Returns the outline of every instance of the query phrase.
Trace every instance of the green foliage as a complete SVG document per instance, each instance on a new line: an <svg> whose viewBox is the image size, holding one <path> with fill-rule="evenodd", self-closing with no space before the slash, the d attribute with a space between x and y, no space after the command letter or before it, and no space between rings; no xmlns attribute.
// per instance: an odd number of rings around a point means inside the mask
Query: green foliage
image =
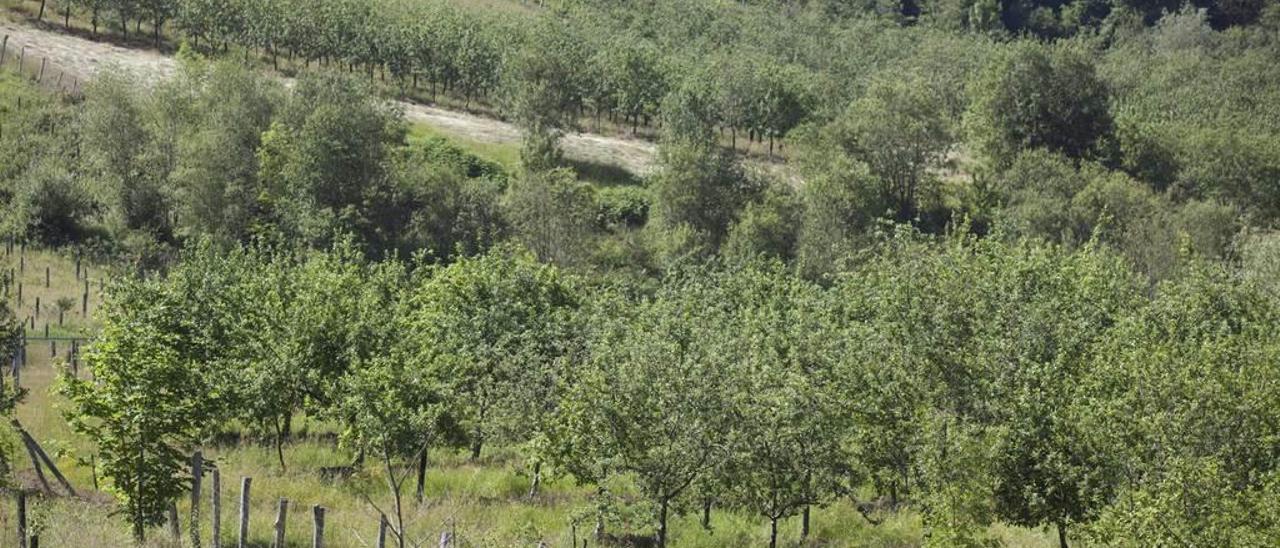
<svg viewBox="0 0 1280 548"><path fill-rule="evenodd" d="M1109 91L1086 54L1064 46L1053 47L1030 44L1019 44L1010 48L989 65L971 85L973 101L966 116L966 126L981 150L993 164L1005 164L1021 150L1042 148L1074 158L1106 158L1113 124L1109 108Z"/></svg>
<svg viewBox="0 0 1280 548"><path fill-rule="evenodd" d="M540 424L528 420L528 407L557 402L537 392L555 387L557 358L566 351L568 317L577 304L571 285L553 267L537 264L532 258L515 250L499 248L477 258L463 258L448 266L438 268L413 288L408 304L412 311L406 331L411 345L409 358L416 368L431 372L443 381L452 420L462 428L474 458L478 458L486 442L526 442L534 437Z"/></svg>
<svg viewBox="0 0 1280 548"><path fill-rule="evenodd" d="M337 232L349 232L361 235L366 242L378 243L381 207L388 207L386 161L390 146L403 143L405 130L399 116L375 98L365 86L352 78L325 75L301 79L282 110L281 116L263 136L259 155L260 177L271 191L274 206L280 211L284 230L306 241L323 245Z"/></svg>
<svg viewBox="0 0 1280 548"><path fill-rule="evenodd" d="M850 106L848 111L829 128L830 138L845 154L868 165L872 174L881 180L880 199L888 203L899 220L911 220L927 205L937 200L937 182L933 173L941 164L952 144L951 131L941 103L920 78L915 80L900 79L876 81L864 97Z"/></svg>
<svg viewBox="0 0 1280 548"><path fill-rule="evenodd" d="M742 208L759 194L760 185L742 172L741 167L733 156L707 143L674 140L663 144L660 153L660 170L648 183L653 199L650 223L666 231L683 225L694 231L714 250L726 238L730 227Z"/></svg>
<svg viewBox="0 0 1280 548"><path fill-rule="evenodd" d="M780 260L789 261L795 257L797 235L802 207L797 193L789 187L777 183L767 187L760 198L747 204L738 220L729 232L722 254L729 260L744 259L760 255Z"/></svg>
<svg viewBox="0 0 1280 548"><path fill-rule="evenodd" d="M1095 533L1102 539L1120 539L1139 544L1178 542L1232 546L1274 542L1276 533L1263 516L1274 511L1273 505L1263 502L1274 487L1273 407L1273 368L1267 356L1273 352L1276 304L1254 285L1240 282L1219 267L1200 264L1181 279L1161 284L1156 300L1123 322L1098 352L1098 361L1082 387L1085 396L1071 409L1091 445L1099 448L1107 458L1099 463L1120 477L1124 489L1104 513Z"/></svg>
<svg viewBox="0 0 1280 548"><path fill-rule="evenodd" d="M633 474L643 496L654 505L658 545L667 544L667 522L674 502L721 457L723 440L730 427L730 417L722 411L728 408L729 361L724 331L718 329L731 305L709 277L694 275L673 277L653 298L625 305L616 301L596 309L606 313L592 316L592 334L588 344L589 360L565 401L577 449L574 458L588 461L569 466L581 479L598 481L611 474Z"/></svg>
<svg viewBox="0 0 1280 548"><path fill-rule="evenodd" d="M102 317L103 330L85 358L94 380L64 377L59 390L73 403L66 416L74 430L95 441L99 470L110 482L108 489L123 505L122 513L132 526L134 537L141 542L148 527L163 523L168 504L184 492L189 481L185 471L190 449L210 430L222 410L224 393L207 365L197 361L202 340L195 335L201 327L182 315L177 307L156 306L167 297L165 289L154 283L128 280L115 285Z"/></svg>
<svg viewBox="0 0 1280 548"><path fill-rule="evenodd" d="M529 171L510 185L502 199L503 214L512 229L514 239L530 250L542 261L563 265L569 265L581 262L595 225L594 213L595 202L591 187L577 180L573 172L566 168L547 171Z"/></svg>
<svg viewBox="0 0 1280 548"><path fill-rule="evenodd" d="M190 109L201 114L183 132L178 144L177 159L173 180L181 231L190 236L206 234L225 242L244 241L251 236L265 231L264 223L270 214L260 200L269 192L259 178L258 153L263 136L282 101L282 93L274 83L229 63L201 64L197 61L185 64L176 86L190 89Z"/></svg>
<svg viewBox="0 0 1280 548"><path fill-rule="evenodd" d="M595 196L598 223L604 228L619 227L636 228L644 225L648 218L651 205L651 196L647 189L635 186L613 186L596 189Z"/></svg>

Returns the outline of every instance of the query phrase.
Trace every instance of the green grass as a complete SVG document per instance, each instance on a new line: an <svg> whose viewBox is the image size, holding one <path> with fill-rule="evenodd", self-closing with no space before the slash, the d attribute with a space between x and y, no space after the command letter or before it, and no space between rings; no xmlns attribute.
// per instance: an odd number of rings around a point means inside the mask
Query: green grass
<svg viewBox="0 0 1280 548"><path fill-rule="evenodd" d="M444 138L457 145L466 151L479 157L498 163L511 174L517 173L520 169L520 147L518 143L492 143L476 141L465 136L441 130L433 126L421 123L415 123L410 125L408 138L411 143L433 137L439 137Z"/></svg>

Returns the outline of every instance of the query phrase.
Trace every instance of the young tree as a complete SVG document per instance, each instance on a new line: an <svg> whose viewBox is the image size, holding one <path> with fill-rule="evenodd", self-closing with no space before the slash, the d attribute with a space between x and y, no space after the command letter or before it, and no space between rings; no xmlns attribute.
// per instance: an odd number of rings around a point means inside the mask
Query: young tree
<svg viewBox="0 0 1280 548"><path fill-rule="evenodd" d="M529 41L505 59L503 75L503 90L507 109L524 133L521 158L526 171L537 172L553 169L559 165L563 155L558 142L564 130L573 126L576 111L582 102L581 74L586 64L585 44L578 40L575 30L566 26L558 18L544 17L539 19L537 27L528 35Z"/></svg>
<svg viewBox="0 0 1280 548"><path fill-rule="evenodd" d="M751 265L730 274L732 292L741 303L729 337L739 342L731 369L733 387L728 390L731 427L728 440L729 454L725 472L728 500L770 520L770 548L778 546L778 520L803 513L802 536L809 534L808 507L828 501L855 479L845 445L850 417L834 374L830 325L826 320L824 295L820 289L792 276L778 265Z"/></svg>
<svg viewBox="0 0 1280 548"><path fill-rule="evenodd" d="M409 317L403 290L406 273L399 264L385 263L371 268L368 284L360 291L359 317L352 321L360 325L354 329L373 341L370 345L378 350L358 356L349 374L343 377L330 413L345 424L343 442L363 455L372 455L379 460L394 507L391 512L379 511L393 518L392 530L398 548L413 544L406 532L403 487L412 468L401 463L417 463L419 503L422 495L427 453L431 447L443 443L448 436L446 383L429 364L415 360L412 352L419 341L410 341L400 336L409 326L405 322Z"/></svg>
<svg viewBox="0 0 1280 548"><path fill-rule="evenodd" d="M97 461L104 476L112 482L108 488L124 506L122 513L132 526L134 537L141 543L147 528L164 522L168 505L187 488L186 465L190 451L219 416L220 399L209 396L220 392L204 367L193 359L192 348L179 335L163 328L188 321L175 317L181 310L151 304L165 298L155 283L128 281L116 285L102 315L104 325L100 335L85 356L93 381L64 376L59 389L73 404L66 417L73 429L93 440L97 448Z"/></svg>

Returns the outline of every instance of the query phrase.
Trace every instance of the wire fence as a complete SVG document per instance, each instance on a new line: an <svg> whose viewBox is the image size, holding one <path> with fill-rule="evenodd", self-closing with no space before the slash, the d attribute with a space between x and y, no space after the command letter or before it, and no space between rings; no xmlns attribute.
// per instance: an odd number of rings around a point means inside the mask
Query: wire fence
<svg viewBox="0 0 1280 548"><path fill-rule="evenodd" d="M77 96L81 94L83 82L77 75L57 66L27 44L20 43L12 39L10 35L6 34L0 37L0 70L12 71L46 89L64 94Z"/></svg>

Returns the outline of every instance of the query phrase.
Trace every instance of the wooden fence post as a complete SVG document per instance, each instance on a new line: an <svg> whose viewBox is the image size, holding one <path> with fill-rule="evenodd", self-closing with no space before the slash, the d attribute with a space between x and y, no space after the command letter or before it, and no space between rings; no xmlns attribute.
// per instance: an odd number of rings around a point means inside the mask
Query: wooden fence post
<svg viewBox="0 0 1280 548"><path fill-rule="evenodd" d="M191 544L193 548L200 548L201 544L199 523L200 523L201 489L203 470L203 459L201 451L195 451L192 458L192 484L190 518L190 532Z"/></svg>
<svg viewBox="0 0 1280 548"><path fill-rule="evenodd" d="M4 61L7 50L7 44L9 40L9 35L5 34L3 40L0 44L0 66L2 66Z"/></svg>
<svg viewBox="0 0 1280 548"><path fill-rule="evenodd" d="M19 69L18 73L20 77L24 69L26 46L25 45L20 49L19 64Z"/></svg>
<svg viewBox="0 0 1280 548"><path fill-rule="evenodd" d="M51 277L51 268L47 265L45 271L46 285L46 289L50 288L51 287L50 283Z"/></svg>
<svg viewBox="0 0 1280 548"><path fill-rule="evenodd" d="M314 523L312 548L323 548L324 544L323 538L324 530L325 509L316 504L313 508Z"/></svg>
<svg viewBox="0 0 1280 548"><path fill-rule="evenodd" d="M26 492L19 490L16 495L17 499L17 528L18 542L17 546L20 548L28 548L27 529L27 517Z"/></svg>
<svg viewBox="0 0 1280 548"><path fill-rule="evenodd" d="M246 548L248 545L249 523L249 506L251 482L252 478L248 477L242 477L240 504L238 548Z"/></svg>
<svg viewBox="0 0 1280 548"><path fill-rule="evenodd" d="M278 503L278 507L276 519L274 526L274 530L275 534L273 542L273 548L285 548L285 538L288 502L286 498L281 498Z"/></svg>
<svg viewBox="0 0 1280 548"><path fill-rule="evenodd" d="M43 80L47 65L47 58L41 58L41 66L39 74L37 78L37 83L43 83Z"/></svg>
<svg viewBox="0 0 1280 548"><path fill-rule="evenodd" d="M211 476L211 512L212 516L211 527L211 546L217 548L221 548L221 525L220 521L221 515L220 482L220 470L214 469Z"/></svg>

